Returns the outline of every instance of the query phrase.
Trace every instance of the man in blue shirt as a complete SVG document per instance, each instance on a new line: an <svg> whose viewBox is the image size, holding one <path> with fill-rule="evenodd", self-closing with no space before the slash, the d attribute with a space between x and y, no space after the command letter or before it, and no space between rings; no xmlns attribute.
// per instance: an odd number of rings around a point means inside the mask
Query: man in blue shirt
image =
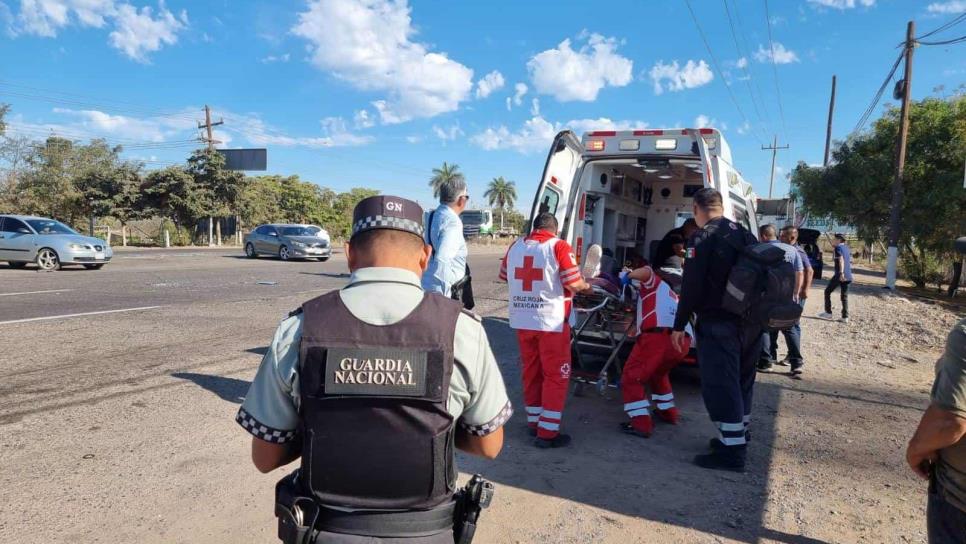
<svg viewBox="0 0 966 544"><path fill-rule="evenodd" d="M834 236L834 272L824 292L825 312L818 314L820 318L833 319L831 296L836 288L840 288L840 298L842 305L841 322L849 323L848 306L848 293L849 287L853 280L850 249L845 242L845 236L840 233Z"/></svg>
<svg viewBox="0 0 966 544"><path fill-rule="evenodd" d="M799 292L799 305L804 308L810 286L814 276L812 265L805 251L797 244L798 238L798 229L790 225L781 229L779 239L797 250L804 266L804 274L803 283ZM790 364L790 372L793 376L801 374L804 361L801 351L801 326L799 321L793 327L780 331L785 339L788 350L786 360L777 362L780 365ZM777 332L770 336L772 349L770 354L772 358L777 358Z"/></svg>
<svg viewBox="0 0 966 544"><path fill-rule="evenodd" d="M426 242L433 250L430 262L421 279L422 288L428 292L436 292L450 298L452 285L463 278L466 274L467 249L463 231L463 225L459 216L466 208L469 198L465 181L460 179L446 181L439 189L440 205L426 216L425 224Z"/></svg>
<svg viewBox="0 0 966 544"><path fill-rule="evenodd" d="M800 302L800 295L804 281L804 266L801 254L794 246L781 242L777 238L777 232L775 226L771 224L766 224L759 229L759 237L762 242L776 245L785 252L785 260L792 265L796 275L794 302ZM758 368L762 371L769 370L776 361L777 357L777 331L764 331L762 335L762 350Z"/></svg>

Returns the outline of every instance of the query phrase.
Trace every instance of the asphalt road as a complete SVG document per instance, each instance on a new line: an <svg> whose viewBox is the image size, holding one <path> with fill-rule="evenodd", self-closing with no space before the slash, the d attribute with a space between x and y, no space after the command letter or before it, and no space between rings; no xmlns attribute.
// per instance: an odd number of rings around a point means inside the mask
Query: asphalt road
<svg viewBox="0 0 966 544"><path fill-rule="evenodd" d="M348 276L344 256L336 255L327 263L244 259L238 250L180 249L120 252L104 269L45 272L0 268L0 543L75 543L83 542L196 543L276 542L272 495L275 484L291 467L260 475L249 462L249 436L233 421L278 322L301 302L345 284ZM497 495L478 532L478 542L628 543L635 542L820 544L827 542L923 542L922 487L902 466L901 444L927 399L930 364L889 375L870 359L840 356L841 347L881 310L874 290L855 289L855 326L848 330L833 322L808 320L804 342L810 361L805 382L774 374L759 376L748 474L712 473L689 464L690 455L706 450L710 427L697 383L690 374L675 375L675 399L682 412L681 426L660 425L648 441L616 432L624 417L619 393L606 400L595 393L568 397L563 424L575 443L565 450L537 450L525 430L516 339L506 323L506 287L496 282L501 247L470 249L478 310L517 411L506 427L506 443L499 459L491 462L459 454L461 474L483 473L497 484ZM807 313L819 312L819 286L814 287ZM919 359L934 361L934 347Z"/></svg>

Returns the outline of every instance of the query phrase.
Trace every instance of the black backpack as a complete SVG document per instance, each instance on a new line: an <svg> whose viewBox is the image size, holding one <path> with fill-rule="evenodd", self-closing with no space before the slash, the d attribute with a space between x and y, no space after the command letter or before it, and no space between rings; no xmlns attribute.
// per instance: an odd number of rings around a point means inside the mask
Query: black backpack
<svg viewBox="0 0 966 544"><path fill-rule="evenodd" d="M729 274L722 300L722 305L724 309L768 330L778 330L790 328L800 319L802 308L795 300L796 290L796 272L792 264L785 261L785 250L774 244L756 242L747 244L737 236L732 236L722 233L721 238L738 250L738 257Z"/></svg>

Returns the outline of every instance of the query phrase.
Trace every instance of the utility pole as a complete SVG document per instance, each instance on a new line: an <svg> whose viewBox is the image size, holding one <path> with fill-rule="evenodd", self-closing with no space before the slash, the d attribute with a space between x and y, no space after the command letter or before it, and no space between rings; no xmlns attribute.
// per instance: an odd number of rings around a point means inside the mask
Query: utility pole
<svg viewBox="0 0 966 544"><path fill-rule="evenodd" d="M205 105L205 123L198 123L199 130L203 128L206 129L206 137L202 137L201 140L207 144L209 150L213 149L215 144L222 143L222 142L214 139L212 128L215 126L223 125L224 123L223 119L213 123L211 120L211 112L209 106Z"/></svg>
<svg viewBox="0 0 966 544"><path fill-rule="evenodd" d="M832 128L833 114L835 101L836 87L836 76L832 75L832 81L831 94L829 106L826 141L823 166L827 167L829 162Z"/></svg>
<svg viewBox="0 0 966 544"><path fill-rule="evenodd" d="M776 164L776 160L777 150L782 149L788 149L790 145L778 146L777 143L777 134L771 146L761 146L763 150L772 150L772 157L771 172L768 197L772 198L774 179Z"/></svg>
<svg viewBox="0 0 966 544"><path fill-rule="evenodd" d="M909 21L907 27L907 32L905 44L905 61L899 133L897 147L896 172L893 185L890 217L889 240L887 259L886 288L895 289L898 248L900 233L900 212L902 203L903 189L902 185L906 154L906 148L909 124L909 104L911 92L912 60L915 43L914 35L915 29L915 21Z"/></svg>
<svg viewBox="0 0 966 544"><path fill-rule="evenodd" d="M201 140L206 143L209 151L213 150L216 143L222 143L213 138L212 127L225 124L222 118L217 122L212 123L211 118L211 112L209 107L206 103L205 108L205 124L198 123L198 129L206 128L206 137L202 137ZM209 246L213 245L214 235L213 231L214 227L213 217L209 216ZM220 245L221 240L220 233L220 222L219 227L218 245Z"/></svg>

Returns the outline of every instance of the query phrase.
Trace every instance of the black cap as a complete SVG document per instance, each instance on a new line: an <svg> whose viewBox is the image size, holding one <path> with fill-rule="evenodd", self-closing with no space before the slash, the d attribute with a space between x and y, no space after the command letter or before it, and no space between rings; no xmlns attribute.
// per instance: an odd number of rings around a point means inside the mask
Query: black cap
<svg viewBox="0 0 966 544"><path fill-rule="evenodd" d="M357 204L353 212L352 236L362 232L379 229L389 229L412 233L422 238L424 234L423 219L423 209L415 202L404 198L388 195L380 195L364 199Z"/></svg>

